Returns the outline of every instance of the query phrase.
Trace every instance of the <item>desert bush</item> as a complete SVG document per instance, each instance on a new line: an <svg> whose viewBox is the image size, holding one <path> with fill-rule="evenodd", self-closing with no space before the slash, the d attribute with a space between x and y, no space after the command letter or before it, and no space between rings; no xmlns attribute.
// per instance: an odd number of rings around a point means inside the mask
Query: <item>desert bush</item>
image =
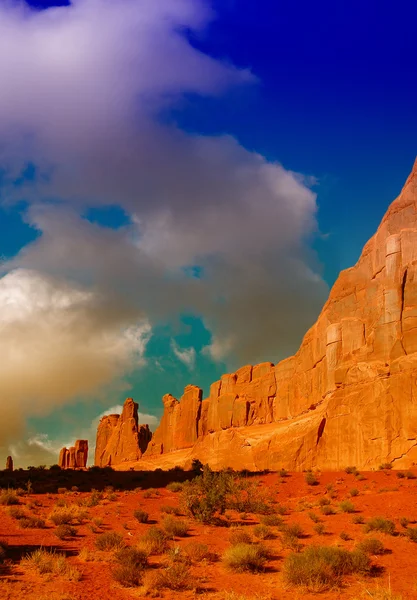
<svg viewBox="0 0 417 600"><path fill-rule="evenodd" d="M364 531L367 533L371 531L377 531L391 535L395 535L395 526L394 522L390 520L383 517L372 517L364 526Z"/></svg>
<svg viewBox="0 0 417 600"><path fill-rule="evenodd" d="M138 544L138 548L143 550L150 555L156 555L161 554L165 552L168 546L168 537L166 533L160 529L154 526L151 526L145 535L141 539Z"/></svg>
<svg viewBox="0 0 417 600"><path fill-rule="evenodd" d="M411 541L416 542L417 542L417 528L414 528L408 527L405 532L406 535Z"/></svg>
<svg viewBox="0 0 417 600"><path fill-rule="evenodd" d="M164 505L160 507L160 511L164 513L172 515L179 516L181 515L181 511L179 507L177 507L169 505Z"/></svg>
<svg viewBox="0 0 417 600"><path fill-rule="evenodd" d="M285 478L289 476L289 475L288 471L284 468L280 469L278 473L280 477L284 477Z"/></svg>
<svg viewBox="0 0 417 600"><path fill-rule="evenodd" d="M100 527L101 527L103 523L103 519L99 517L95 517L91 519L91 521L95 526Z"/></svg>
<svg viewBox="0 0 417 600"><path fill-rule="evenodd" d="M166 554L168 558L171 563L178 562L187 565L191 565L191 560L188 554L179 546L174 546L169 549Z"/></svg>
<svg viewBox="0 0 417 600"><path fill-rule="evenodd" d="M320 522L320 518L317 514L312 511L311 510L308 514L309 518L315 523L319 523Z"/></svg>
<svg viewBox="0 0 417 600"><path fill-rule="evenodd" d="M2 490L0 494L0 505L10 506L11 505L17 505L20 503L17 494L14 490L8 489L10 490Z"/></svg>
<svg viewBox="0 0 417 600"><path fill-rule="evenodd" d="M410 520L409 519L405 517L401 517L399 522L402 527L407 528L410 522Z"/></svg>
<svg viewBox="0 0 417 600"><path fill-rule="evenodd" d="M57 489L57 493L60 494L64 494L68 492L67 488L65 487L60 487Z"/></svg>
<svg viewBox="0 0 417 600"><path fill-rule="evenodd" d="M166 533L170 538L179 537L184 537L188 534L189 526L186 521L176 519L169 515L167 515L162 521L162 526Z"/></svg>
<svg viewBox="0 0 417 600"><path fill-rule="evenodd" d="M357 549L362 552L371 555L380 555L384 554L385 549L383 543L379 539L370 537L371 538L366 538L357 545Z"/></svg>
<svg viewBox="0 0 417 600"><path fill-rule="evenodd" d="M361 515L355 515L352 519L352 523L355 524L364 524L365 521L363 516Z"/></svg>
<svg viewBox="0 0 417 600"><path fill-rule="evenodd" d="M274 511L272 511L280 516L285 516L289 514L290 512L289 508L286 506L281 504L277 504L274 508Z"/></svg>
<svg viewBox="0 0 417 600"><path fill-rule="evenodd" d="M239 527L232 527L229 534L229 541L231 545L235 545L243 543L249 544L253 541L249 533L245 528Z"/></svg>
<svg viewBox="0 0 417 600"><path fill-rule="evenodd" d="M182 491L183 487L183 484L179 482L170 482L166 487L169 491L177 493L178 492Z"/></svg>
<svg viewBox="0 0 417 600"><path fill-rule="evenodd" d="M79 581L81 577L80 571L75 567L69 563L68 563L64 554L53 551L49 551L39 548L22 560L22 565L29 569L32 569L36 571L41 575L49 574L52 575L60 576L71 581Z"/></svg>
<svg viewBox="0 0 417 600"><path fill-rule="evenodd" d="M208 467L205 467L202 474L193 480L184 483L181 495L181 503L186 513L199 521L206 523L212 522L216 513L223 514L227 507L227 495L231 489L232 483L232 476L221 472L217 473L212 472Z"/></svg>
<svg viewBox="0 0 417 600"><path fill-rule="evenodd" d="M10 506L8 510L8 514L13 518L17 520L19 520L27 517L27 513L21 508L13 505L14 506Z"/></svg>
<svg viewBox="0 0 417 600"><path fill-rule="evenodd" d="M81 524L86 516L85 512L78 507L74 505L67 507L54 507L52 511L49 516L49 519L56 525L69 524L75 521Z"/></svg>
<svg viewBox="0 0 417 600"><path fill-rule="evenodd" d="M112 570L113 579L123 587L131 588L134 587L138 587L142 584L143 574L143 570L131 564L117 564Z"/></svg>
<svg viewBox="0 0 417 600"><path fill-rule="evenodd" d="M316 476L313 472L309 471L305 474L305 480L307 484L311 486L315 486L319 484L319 482Z"/></svg>
<svg viewBox="0 0 417 600"><path fill-rule="evenodd" d="M348 533L344 531L342 531L339 535L340 538L344 541L349 541L351 539Z"/></svg>
<svg viewBox="0 0 417 600"><path fill-rule="evenodd" d="M29 528L33 529L38 528L40 529L45 528L46 525L44 519L30 515L27 516L19 520L19 527L24 528Z"/></svg>
<svg viewBox="0 0 417 600"><path fill-rule="evenodd" d="M358 471L356 467L357 466L349 466L345 468L345 472L348 474L352 474L355 475L359 472Z"/></svg>
<svg viewBox="0 0 417 600"><path fill-rule="evenodd" d="M147 499L150 498L156 498L160 496L159 490L152 488L148 488L150 489L145 490L143 494L143 498Z"/></svg>
<svg viewBox="0 0 417 600"><path fill-rule="evenodd" d="M246 543L239 543L227 549L223 556L223 562L226 567L233 571L239 572L248 571L254 572L263 570L266 560L265 554L260 546Z"/></svg>
<svg viewBox="0 0 417 600"><path fill-rule="evenodd" d="M60 508L69 506L68 505L68 501L64 498L58 498L55 503L54 506Z"/></svg>
<svg viewBox="0 0 417 600"><path fill-rule="evenodd" d="M301 553L297 554L293 553L286 557L283 567L284 577L289 584L300 586L304 586L311 591L316 592L320 592L341 585L343 576L355 573L367 573L370 569L370 560L367 555L358 551L350 552L341 548L321 546L310 546Z"/></svg>
<svg viewBox="0 0 417 600"><path fill-rule="evenodd" d="M187 554L192 562L196 562L198 563L204 560L210 560L213 558L213 554L209 551L209 547L207 545L200 543L196 541L191 541L183 547L184 552Z"/></svg>
<svg viewBox="0 0 417 600"><path fill-rule="evenodd" d="M175 591L182 591L190 588L192 580L189 568L186 564L179 562L175 562L164 569L157 572L152 584L155 590L167 589Z"/></svg>
<svg viewBox="0 0 417 600"><path fill-rule="evenodd" d="M377 468L380 470L391 470L392 468L392 464L390 463L383 463Z"/></svg>
<svg viewBox="0 0 417 600"><path fill-rule="evenodd" d="M320 511L322 514L326 516L333 515L335 514L335 510L329 505L326 504L321 506Z"/></svg>
<svg viewBox="0 0 417 600"><path fill-rule="evenodd" d="M404 478L405 478L405 476L404 472L399 471L399 472L396 473L397 478L401 479Z"/></svg>
<svg viewBox="0 0 417 600"><path fill-rule="evenodd" d="M349 491L351 497L355 497L359 495L359 490L356 488L354 488L350 490L350 493Z"/></svg>
<svg viewBox="0 0 417 600"><path fill-rule="evenodd" d="M324 524L322 523L317 523L313 528L315 532L319 535L325 535L326 533L326 528Z"/></svg>
<svg viewBox="0 0 417 600"><path fill-rule="evenodd" d="M64 540L70 537L75 537L77 533L77 529L74 527L70 525L66 524L60 524L54 531L54 533L58 539L63 540Z"/></svg>
<svg viewBox="0 0 417 600"><path fill-rule="evenodd" d="M95 544L98 550L106 551L120 549L125 545L123 540L123 536L118 533L113 531L109 531L101 534L95 539Z"/></svg>
<svg viewBox="0 0 417 600"><path fill-rule="evenodd" d="M322 506L330 505L331 503L330 499L328 497L324 496L319 499L319 505Z"/></svg>
<svg viewBox="0 0 417 600"><path fill-rule="evenodd" d="M416 475L411 471L407 471L406 473L405 471L405 478L408 479L416 479Z"/></svg>
<svg viewBox="0 0 417 600"><path fill-rule="evenodd" d="M125 547L120 549L115 552L115 558L120 564L125 565L132 565L138 568L142 569L148 566L148 556L146 552L137 548L131 547Z"/></svg>
<svg viewBox="0 0 417 600"><path fill-rule="evenodd" d="M353 513L355 512L355 508L354 504L350 501L348 500L344 500L346 501L342 501L339 506L341 511L347 513Z"/></svg>
<svg viewBox="0 0 417 600"><path fill-rule="evenodd" d="M9 546L7 541L3 539L0 539L0 562L3 562L6 557L7 553L8 547Z"/></svg>
<svg viewBox="0 0 417 600"><path fill-rule="evenodd" d="M273 526L280 527L282 526L284 522L282 518L278 515L274 514L271 514L267 515L263 515L260 520L263 525L268 526Z"/></svg>
<svg viewBox="0 0 417 600"><path fill-rule="evenodd" d="M258 524L260 525L256 525L253 529L253 533L256 538L263 540L267 539L271 539L275 536L271 530L268 526L263 524Z"/></svg>
<svg viewBox="0 0 417 600"><path fill-rule="evenodd" d="M148 521L149 516L147 512L141 509L138 509L133 512L134 516L138 522L143 523L147 523Z"/></svg>

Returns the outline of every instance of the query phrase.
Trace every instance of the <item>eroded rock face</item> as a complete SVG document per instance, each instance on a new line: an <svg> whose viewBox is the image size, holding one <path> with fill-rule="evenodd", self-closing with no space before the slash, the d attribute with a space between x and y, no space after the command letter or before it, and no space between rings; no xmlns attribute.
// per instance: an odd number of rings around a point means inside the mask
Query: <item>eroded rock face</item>
<svg viewBox="0 0 417 600"><path fill-rule="evenodd" d="M366 245L357 264L341 273L316 323L307 333L298 352L275 366L271 363L244 367L212 384L209 397L203 401L199 388L188 386L180 402L169 395L164 397L164 416L145 455L149 456L192 447L195 456L217 467L277 468L284 466L294 469L317 467L324 469L339 469L351 464L361 468L375 468L385 461L402 468L417 463L417 161L398 199L392 203L376 233Z"/></svg>
<svg viewBox="0 0 417 600"><path fill-rule="evenodd" d="M58 464L62 469L77 469L86 468L87 464L88 456L88 440L78 440L75 442L75 446L69 448L62 448L59 455Z"/></svg>
<svg viewBox="0 0 417 600"><path fill-rule="evenodd" d="M8 456L6 460L6 470L9 471L13 471L14 467L13 466L13 460L12 456Z"/></svg>
<svg viewBox="0 0 417 600"><path fill-rule="evenodd" d="M97 433L95 457L95 465L103 467L106 466L114 466L123 462L139 460L147 448L152 436L150 431L148 425L139 425L138 420L138 405L132 398L128 398L124 403L123 410L121 415L108 415L103 417L100 422L98 428Z"/></svg>

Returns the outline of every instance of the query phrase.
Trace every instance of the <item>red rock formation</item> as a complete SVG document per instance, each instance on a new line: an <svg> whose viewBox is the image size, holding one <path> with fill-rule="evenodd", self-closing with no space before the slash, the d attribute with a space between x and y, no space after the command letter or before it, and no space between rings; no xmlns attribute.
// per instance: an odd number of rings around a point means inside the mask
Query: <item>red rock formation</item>
<svg viewBox="0 0 417 600"><path fill-rule="evenodd" d="M88 454L88 440L78 440L75 442L75 446L68 448L62 448L59 455L58 464L62 469L77 469L86 468L87 464Z"/></svg>
<svg viewBox="0 0 417 600"><path fill-rule="evenodd" d="M14 467L13 466L13 460L12 456L8 456L6 460L6 470L9 471L13 471Z"/></svg>
<svg viewBox="0 0 417 600"><path fill-rule="evenodd" d="M275 366L271 363L242 367L236 373L225 375L211 386L209 398L201 401L201 390L188 385L180 402L171 396L164 396L164 416L144 457L192 447L191 454L216 467L280 468L301 469L317 466L324 469L339 469L351 464L361 468L374 468L384 462L392 462L394 466L407 467L417 463L417 162L400 195L389 208L377 232L366 245L358 262L354 267L341 272L316 323L307 333L298 352Z"/></svg>
<svg viewBox="0 0 417 600"><path fill-rule="evenodd" d="M135 461L139 460L151 440L152 435L147 425L138 425L138 404L134 402L132 398L128 398L124 403L123 410L121 415L108 415L103 417L98 426L96 442L95 465L103 467L106 466L113 466L128 461Z"/></svg>

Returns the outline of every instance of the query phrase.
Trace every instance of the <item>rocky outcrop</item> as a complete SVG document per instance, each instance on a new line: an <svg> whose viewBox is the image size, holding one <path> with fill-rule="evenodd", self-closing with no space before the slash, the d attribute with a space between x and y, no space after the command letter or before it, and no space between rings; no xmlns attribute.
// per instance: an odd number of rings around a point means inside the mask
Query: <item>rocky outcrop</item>
<svg viewBox="0 0 417 600"><path fill-rule="evenodd" d="M274 365L270 363L243 367L234 373L225 375L211 386L209 397L203 400L201 389L188 385L180 401L169 395L163 397L164 415L144 458L192 447L191 454L217 467L236 466L274 469L283 466L293 469L316 467L324 469L339 469L351 464L361 468L374 468L385 461L400 467L412 466L417 460L417 162L400 195L389 208L377 232L366 245L357 264L341 273L316 323L307 333L296 355Z"/></svg>
<svg viewBox="0 0 417 600"><path fill-rule="evenodd" d="M69 448L62 448L59 455L58 464L62 469L82 469L86 468L87 464L88 456L88 440L78 440L75 442L75 446Z"/></svg>
<svg viewBox="0 0 417 600"><path fill-rule="evenodd" d="M115 414L107 415L102 418L98 426L96 442L95 459L95 465L103 467L106 466L114 466L127 461L138 461L147 448L152 436L148 425L139 425L138 420L138 405L131 397L125 400L121 416Z"/></svg>
<svg viewBox="0 0 417 600"><path fill-rule="evenodd" d="M6 470L12 472L14 469L13 463L13 459L12 456L8 456L6 460Z"/></svg>

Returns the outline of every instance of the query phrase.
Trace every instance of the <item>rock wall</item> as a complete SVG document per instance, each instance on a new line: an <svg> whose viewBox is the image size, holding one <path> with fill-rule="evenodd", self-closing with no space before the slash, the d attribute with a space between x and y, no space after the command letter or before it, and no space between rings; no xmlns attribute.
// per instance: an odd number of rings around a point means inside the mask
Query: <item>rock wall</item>
<svg viewBox="0 0 417 600"><path fill-rule="evenodd" d="M75 446L68 448L62 448L60 452L58 462L59 466L63 469L77 469L86 468L87 464L88 456L88 440L78 440L75 442Z"/></svg>
<svg viewBox="0 0 417 600"><path fill-rule="evenodd" d="M97 432L95 456L95 465L103 467L106 466L113 466L128 461L138 461L147 448L152 436L148 425L139 425L138 420L138 405L131 397L125 400L121 416L115 414L104 416L99 423Z"/></svg>
<svg viewBox="0 0 417 600"><path fill-rule="evenodd" d="M361 468L374 468L383 462L392 462L394 466L405 467L417 463L417 161L399 197L392 203L376 233L366 245L358 262L354 267L341 272L316 323L307 333L296 355L274 365L270 363L243 367L235 373L225 375L211 386L209 397L203 400L201 389L188 385L180 402L170 395L164 396L164 416L144 457L149 457L191 447L195 455L202 456L217 466L227 466L240 455L243 468L250 448L251 461L259 468L276 468L284 466L294 469L310 468L339 469L351 464ZM263 424L265 433L251 440L251 431L258 431Z"/></svg>

